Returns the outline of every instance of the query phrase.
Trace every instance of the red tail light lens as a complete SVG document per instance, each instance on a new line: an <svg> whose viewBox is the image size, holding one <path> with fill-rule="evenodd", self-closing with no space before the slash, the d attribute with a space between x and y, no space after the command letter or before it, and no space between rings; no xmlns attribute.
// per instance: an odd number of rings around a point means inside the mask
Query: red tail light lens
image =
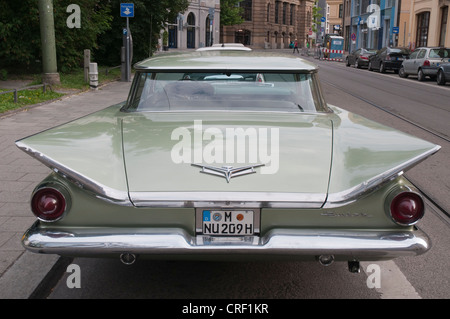
<svg viewBox="0 0 450 319"><path fill-rule="evenodd" d="M54 221L60 219L66 210L66 200L64 196L61 192L56 189L52 188L42 188L37 191L33 196L31 200L31 205L32 211L36 217L40 220L49 222Z"/></svg>
<svg viewBox="0 0 450 319"><path fill-rule="evenodd" d="M390 211L392 219L398 224L405 226L414 224L423 217L424 213L424 204L423 200L421 196L415 193L411 192L403 192L394 197L390 205Z"/></svg>
<svg viewBox="0 0 450 319"><path fill-rule="evenodd" d="M423 64L423 66L430 66L431 65L429 60L425 60Z"/></svg>

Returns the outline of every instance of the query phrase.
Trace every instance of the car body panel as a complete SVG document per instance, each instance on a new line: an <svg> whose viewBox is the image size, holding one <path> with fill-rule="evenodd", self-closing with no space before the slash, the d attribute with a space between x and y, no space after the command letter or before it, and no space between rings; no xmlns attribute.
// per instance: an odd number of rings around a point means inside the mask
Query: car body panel
<svg viewBox="0 0 450 319"><path fill-rule="evenodd" d="M250 189L254 192L293 192L326 194L331 161L332 139L332 123L326 115L274 114L212 112L171 114L149 112L130 114L123 119L125 159L130 192L150 192L159 191L184 192L188 191L199 192L225 192L229 191L242 192ZM261 163L266 165L258 169L258 173L242 178L234 178L228 183L222 178L199 173L200 169L189 164L196 163L220 167L227 165L237 167ZM252 132L258 132L262 127L267 133L267 137L260 134L258 143L268 143L279 135L279 145L270 145L279 148L279 155L273 158L273 164L269 161L265 162L260 149L250 150L248 140ZM209 163L205 161L210 153L214 154L214 150L208 151L209 146L222 148L226 143L230 144L219 158L210 155L215 162ZM191 154L183 162L179 163L179 145L186 145ZM230 152L236 149L242 145L247 149L245 156L239 156ZM215 128L216 137L223 140L214 145L213 138L204 135ZM270 147L263 153L270 154ZM147 139L139 138L142 136L152 137ZM159 183L148 183L155 179Z"/></svg>

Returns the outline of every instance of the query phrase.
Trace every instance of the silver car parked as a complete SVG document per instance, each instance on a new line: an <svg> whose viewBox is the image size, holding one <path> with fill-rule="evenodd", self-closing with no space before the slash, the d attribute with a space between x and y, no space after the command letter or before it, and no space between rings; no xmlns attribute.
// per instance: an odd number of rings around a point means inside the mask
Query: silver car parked
<svg viewBox="0 0 450 319"><path fill-rule="evenodd" d="M403 62L401 67L399 71L399 76L405 78L409 75L417 75L419 81L424 81L426 76L428 76L433 79L435 79L438 71L439 65L445 62L448 62L450 58L450 48L428 47L419 47L405 60Z"/></svg>

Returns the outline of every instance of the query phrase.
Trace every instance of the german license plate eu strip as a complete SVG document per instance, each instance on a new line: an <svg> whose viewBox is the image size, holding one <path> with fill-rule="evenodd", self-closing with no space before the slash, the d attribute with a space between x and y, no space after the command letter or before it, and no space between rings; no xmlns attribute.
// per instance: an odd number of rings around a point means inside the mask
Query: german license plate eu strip
<svg viewBox="0 0 450 319"><path fill-rule="evenodd" d="M197 233L205 235L218 236L250 236L259 233L259 210L250 210L246 209L242 210L228 210L206 209L197 209L196 216L196 223Z"/></svg>

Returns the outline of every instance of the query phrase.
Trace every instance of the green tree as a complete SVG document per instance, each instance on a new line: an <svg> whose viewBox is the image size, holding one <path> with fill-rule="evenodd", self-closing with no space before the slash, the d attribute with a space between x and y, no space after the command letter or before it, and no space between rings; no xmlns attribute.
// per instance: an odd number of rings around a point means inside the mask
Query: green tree
<svg viewBox="0 0 450 319"><path fill-rule="evenodd" d="M318 0L315 0L314 5L312 9L312 21L311 28L313 32L317 33L319 30L319 25L320 27L321 23L322 14L319 12L323 9L319 7L318 6Z"/></svg>
<svg viewBox="0 0 450 319"><path fill-rule="evenodd" d="M133 0L135 16L129 19L130 29L133 41L133 63L149 57L156 49L161 30L163 29L168 22L175 21L178 14L186 11L189 4L189 0ZM99 47L95 51L95 55L98 62L111 66L120 64L120 51L123 44L123 39L122 31L126 26L126 18L120 17L120 6L121 0L111 0L110 3L113 20L112 19L111 30L100 39L98 43Z"/></svg>
<svg viewBox="0 0 450 319"><path fill-rule="evenodd" d="M221 22L221 26L224 26L240 24L244 22L244 20L242 16L243 14L243 8L239 6L240 2L244 1L242 0L221 0L221 13L220 18Z"/></svg>
<svg viewBox="0 0 450 319"><path fill-rule="evenodd" d="M38 6L36 0L2 1L0 13L0 67L22 71L31 71L38 72L42 69L39 62L42 58ZM67 27L67 19L71 13L66 13L68 4L73 4L74 0L59 0L54 2L54 19L58 70L65 72L83 64L83 49L95 49L97 45L97 39L109 29L111 20L109 5L101 0L77 0L76 2L81 8L81 29Z"/></svg>

